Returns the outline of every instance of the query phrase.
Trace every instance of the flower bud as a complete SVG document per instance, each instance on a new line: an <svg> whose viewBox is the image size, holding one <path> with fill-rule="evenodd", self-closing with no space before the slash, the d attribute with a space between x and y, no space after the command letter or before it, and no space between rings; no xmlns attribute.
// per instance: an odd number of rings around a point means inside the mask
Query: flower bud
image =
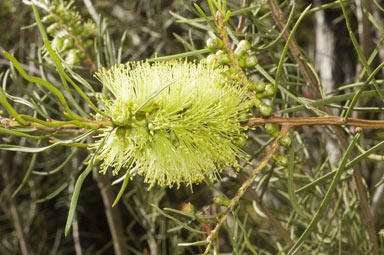
<svg viewBox="0 0 384 255"><path fill-rule="evenodd" d="M59 37L55 37L52 41L51 43L51 47L56 50L59 51L62 49L63 45L63 38Z"/></svg>
<svg viewBox="0 0 384 255"><path fill-rule="evenodd" d="M70 49L74 46L74 42L73 38L67 37L69 38L64 39L63 47L62 50L66 50Z"/></svg>
<svg viewBox="0 0 384 255"><path fill-rule="evenodd" d="M50 25L47 29L47 33L53 35L60 27L58 23L54 23Z"/></svg>
<svg viewBox="0 0 384 255"><path fill-rule="evenodd" d="M218 60L217 58L218 56L214 54L210 54L207 58L207 64L212 66L216 66Z"/></svg>
<svg viewBox="0 0 384 255"><path fill-rule="evenodd" d="M253 56L249 56L246 60L247 60L247 67L253 67L257 65L258 61L257 57L255 55L251 55Z"/></svg>
<svg viewBox="0 0 384 255"><path fill-rule="evenodd" d="M61 16L62 19L65 23L70 21L72 18L72 16L70 14L66 13Z"/></svg>
<svg viewBox="0 0 384 255"><path fill-rule="evenodd" d="M230 201L228 198L222 195L218 195L213 198L213 203L216 205L221 206L225 206L225 207L229 205Z"/></svg>
<svg viewBox="0 0 384 255"><path fill-rule="evenodd" d="M265 88L264 95L267 96L271 96L275 93L274 86L271 84L267 84Z"/></svg>
<svg viewBox="0 0 384 255"><path fill-rule="evenodd" d="M44 23L50 23L55 21L55 17L52 15L48 15L44 17L43 16L42 21Z"/></svg>
<svg viewBox="0 0 384 255"><path fill-rule="evenodd" d="M242 112L239 116L239 121L243 123L248 121L250 116L251 116L250 114L246 112Z"/></svg>
<svg viewBox="0 0 384 255"><path fill-rule="evenodd" d="M80 59L78 51L74 49L71 49L68 53L67 58L66 56L65 61L68 65L73 66L78 65L81 61L81 59Z"/></svg>
<svg viewBox="0 0 384 255"><path fill-rule="evenodd" d="M83 31L83 27L82 24L78 24L78 26L74 27L73 30L74 34L78 36L79 36L81 35Z"/></svg>
<svg viewBox="0 0 384 255"><path fill-rule="evenodd" d="M226 52L222 50L218 50L216 53L217 56L224 55L226 54Z"/></svg>
<svg viewBox="0 0 384 255"><path fill-rule="evenodd" d="M271 135L271 136L276 138L277 137L280 135L280 131L278 130L274 131Z"/></svg>
<svg viewBox="0 0 384 255"><path fill-rule="evenodd" d="M258 62L257 57L253 55L251 56L247 54L246 54L241 57L240 57L238 61L239 61L239 66L243 68L248 67L252 67L256 66Z"/></svg>
<svg viewBox="0 0 384 255"><path fill-rule="evenodd" d="M118 127L116 131L116 135L119 137L124 137L126 133L126 128L122 127Z"/></svg>
<svg viewBox="0 0 384 255"><path fill-rule="evenodd" d="M221 54L223 55L219 55L218 54L217 59L218 64L229 64L230 62L229 56L226 54Z"/></svg>
<svg viewBox="0 0 384 255"><path fill-rule="evenodd" d="M246 58L242 57L238 59L238 63L241 68L243 68L247 67L247 62Z"/></svg>
<svg viewBox="0 0 384 255"><path fill-rule="evenodd" d="M258 92L260 93L256 93L256 97L260 99L264 97L265 97L264 92Z"/></svg>
<svg viewBox="0 0 384 255"><path fill-rule="evenodd" d="M237 73L239 71L235 68L229 68L225 71L228 75L232 75Z"/></svg>
<svg viewBox="0 0 384 255"><path fill-rule="evenodd" d="M83 60L85 59L87 55L86 52L82 51L80 51L79 53L79 57L82 61Z"/></svg>
<svg viewBox="0 0 384 255"><path fill-rule="evenodd" d="M251 47L250 42L246 40L241 40L243 41L240 41L237 47L234 52L237 57L240 57L244 55Z"/></svg>
<svg viewBox="0 0 384 255"><path fill-rule="evenodd" d="M255 90L257 92L264 92L266 85L263 81L259 81L257 82L253 82L250 84L250 88L251 90Z"/></svg>
<svg viewBox="0 0 384 255"><path fill-rule="evenodd" d="M238 147L240 148L245 146L247 142L247 138L249 138L245 135L243 135L235 139L234 144Z"/></svg>
<svg viewBox="0 0 384 255"><path fill-rule="evenodd" d="M287 167L288 166L288 162L289 162L287 157L283 155L279 154L275 154L274 153L273 158L276 162L278 164L281 166Z"/></svg>
<svg viewBox="0 0 384 255"><path fill-rule="evenodd" d="M209 38L206 42L207 47L212 50L219 49L223 48L223 41L219 38Z"/></svg>
<svg viewBox="0 0 384 255"><path fill-rule="evenodd" d="M286 147L290 146L292 141L289 135L286 135L282 137L279 140L279 144L283 146L287 146Z"/></svg>
<svg viewBox="0 0 384 255"><path fill-rule="evenodd" d="M268 117L272 114L273 110L272 107L262 102L257 106L257 107L259 111L263 117Z"/></svg>
<svg viewBox="0 0 384 255"><path fill-rule="evenodd" d="M280 130L278 125L277 124L267 123L264 127L267 133L271 135L275 132Z"/></svg>

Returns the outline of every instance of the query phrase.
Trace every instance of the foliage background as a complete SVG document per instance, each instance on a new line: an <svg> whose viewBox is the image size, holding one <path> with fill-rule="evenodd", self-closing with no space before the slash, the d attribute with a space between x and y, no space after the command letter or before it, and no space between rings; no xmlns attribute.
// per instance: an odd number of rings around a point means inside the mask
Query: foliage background
<svg viewBox="0 0 384 255"><path fill-rule="evenodd" d="M0 236L0 254L196 254L204 252L204 246L181 246L177 244L203 241L215 224L215 215L226 208L213 204L213 198L220 193L231 198L252 170L252 166L246 166L244 171L236 175L230 168L224 172L220 183L195 185L192 193L189 188L154 188L148 191L139 176L131 182L118 206L110 208L119 189L119 185L111 185L112 177L99 175L96 168L92 177L86 180L81 192L76 216L69 236L64 237L64 228L75 180L89 151L83 148L56 147L56 149L37 154L1 151ZM384 61L382 11L370 0L343 1L352 24L349 32L346 27L345 19L338 1L297 1L294 22L309 3L316 9L305 17L295 35L305 61L314 68L326 92L335 95L354 92L366 78L360 59L355 51L348 32L355 34L364 55L369 58L372 70ZM287 169L271 161L245 195L222 229L215 249L222 254L286 254L291 241L295 242L315 215L331 181L327 179L297 194L300 207L307 213L303 217L292 206L292 196L288 194ZM105 57L101 64L107 66L113 64L106 59L121 49L123 62L170 55L204 48L206 40L214 34L204 21L196 20L200 15L189 0L160 1L127 1L92 1L96 12L108 22L108 28L99 39L105 47L96 49ZM366 225L360 213L359 197L351 169L344 173L326 212L302 248L302 254L372 254ZM35 22L29 1L2 0L0 4L0 48L14 54L29 74L39 77L43 71L60 88L59 78L52 65L39 62L38 57L42 41L36 26L24 27ZM295 146L294 182L296 191L337 168L344 151L333 131L327 126L296 127L292 133ZM235 32L233 36L238 39L247 38L256 49L271 42L281 33L264 1L227 1L228 9L235 11L244 6L257 6L231 18L229 25ZM382 158L378 150L359 165L361 171L380 251L384 253L383 240L377 233L384 227L382 204L383 189ZM289 52L281 73L282 85L298 99L315 98ZM45 94L12 71L12 78L3 83L8 94L31 99L33 92L36 99ZM272 138L259 128L249 132L249 140L245 149L252 157L252 161L256 167ZM285 42L283 38L273 48L256 52L261 67L274 78ZM354 117L369 119L383 119L382 101L377 97L360 100L353 113ZM383 133L381 129L364 131L359 143L363 152L382 141ZM39 143L22 138L2 135L2 143L16 144L34 147L48 145L46 141ZM277 94L275 112L298 104L283 91ZM75 1L75 8L86 18L92 18L85 1ZM88 66L74 69L98 88ZM257 69L246 69L249 78L268 80ZM345 102L330 102L335 115L341 114ZM312 116L317 111L306 110L294 112L284 116ZM8 60L0 56L0 72L6 72L10 66ZM286 17L290 11L290 1L279 1ZM12 103L18 111L32 113L23 104ZM195 1L210 16L207 1ZM21 183L25 184L16 197L10 197ZM376 76L376 83L382 86L382 72ZM348 138L353 137L353 129L345 128ZM25 174L34 160L32 172L26 179ZM276 220L283 230L276 230ZM194 56L199 60L206 55ZM53 170L53 174L40 174ZM121 44L124 32L127 36ZM8 116L4 110L1 116Z"/></svg>

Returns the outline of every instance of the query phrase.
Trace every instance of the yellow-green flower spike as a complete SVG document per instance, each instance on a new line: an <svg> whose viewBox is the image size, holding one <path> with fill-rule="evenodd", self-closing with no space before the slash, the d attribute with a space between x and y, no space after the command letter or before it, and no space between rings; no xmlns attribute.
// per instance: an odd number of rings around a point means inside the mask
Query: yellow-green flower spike
<svg viewBox="0 0 384 255"><path fill-rule="evenodd" d="M221 171L226 167L230 166L239 169L238 158L246 158L245 154L234 142L245 138L243 132L245 128L240 124L240 117L246 110L243 100L246 95L245 89L231 80L223 80L221 73L225 70L221 67L215 68L211 65L174 61L170 62L159 62L152 64L145 62L132 63L113 67L109 70L102 69L95 75L114 97L110 99L102 98L106 107L106 113L110 114L114 127L107 128L99 135L101 139L93 147L97 147L104 136L111 131L111 135L106 142L98 158L103 161L100 171L105 172L110 167L114 168L113 173L117 174L121 168L135 169L135 173L144 176L147 183L170 187L174 185L178 187L182 184L190 185L201 182L206 178L216 181Z"/></svg>

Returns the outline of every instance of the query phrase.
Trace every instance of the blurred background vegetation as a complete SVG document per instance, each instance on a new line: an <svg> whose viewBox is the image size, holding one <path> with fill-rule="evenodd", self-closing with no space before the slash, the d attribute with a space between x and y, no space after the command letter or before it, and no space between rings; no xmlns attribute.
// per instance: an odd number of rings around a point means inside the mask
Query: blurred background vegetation
<svg viewBox="0 0 384 255"><path fill-rule="evenodd" d="M0 196L0 254L202 254L206 246L192 246L185 244L205 240L215 225L216 219L226 208L213 202L215 196L219 195L231 198L263 156L273 139L260 128L249 131L249 139L245 149L251 156L253 166L244 164L244 170L238 174L230 168L223 172L221 182L200 184L191 188L149 188L138 175L128 186L117 207L111 207L120 185L111 185L115 177L98 174L97 167L93 172L93 177L86 180L81 192L75 218L69 236L64 237L64 228L75 181L89 152L85 147L58 147L39 154L1 151ZM331 182L331 178L320 178L337 169L345 149L334 130L326 126L296 127L291 135L294 141L293 179L297 202L288 191L289 186L287 169L272 161L260 174L227 220L212 250L212 254L288 254L289 249L298 239L316 213ZM286 90L280 90L276 97L275 113L297 105L297 99L302 102L318 99L297 62L297 58L302 59L322 87L326 97L352 93L361 87L367 76L367 69L356 52L350 37L350 32L356 36L362 54L368 61L373 71L384 60L384 35L382 1L358 0L344 0L346 14L342 12L339 1L323 0L297 1L290 25L290 29L306 7L313 4L294 35L302 55L298 56L288 52L281 72L281 86ZM205 41L215 35L215 31L194 7L194 2L211 17L207 1L172 0L103 0L99 1L79 0L71 8L79 12L84 20L93 20L98 27L93 43L86 51L96 68L161 56L166 56L205 48ZM352 168L344 172L326 212L304 243L299 254L380 254L384 254L384 239L379 233L384 228L382 199L384 195L383 150L378 150L358 165L370 214L370 230L361 207L361 198ZM249 79L271 82L269 78L275 76L286 41L283 37L269 48L265 47L279 37L281 31L267 2L260 0L227 0L227 7L233 14L228 23L233 41L248 39L259 60L259 68L245 69ZM47 78L59 88L63 87L52 63L44 56L43 42L36 25L30 1L2 0L0 4L0 49L13 53L29 75ZM35 111L19 101L24 98L52 112L53 116L60 117L52 108L53 102L45 90L23 79L4 57L0 56L1 85L7 93L16 98L9 97L17 111L34 115ZM383 101L376 95L360 100L354 108L353 117L383 120ZM363 153L383 140L384 132L380 130L364 130L359 142L359 153ZM97 92L102 90L93 76L92 65L84 61L73 66L73 70L89 81ZM48 141L37 141L2 134L2 143L36 147L49 145ZM315 116L325 107L310 108L305 110L282 113L284 117ZM334 115L342 115L349 104L345 100L323 104L331 109ZM290 14L294 1L278 1L285 22ZM341 131L348 141L353 135L353 129L345 128ZM41 17L49 15L50 9L38 5ZM383 85L383 73L379 73L374 80L379 87ZM347 29L345 15L349 16L351 28ZM202 59L208 55L196 55L188 59ZM6 111L2 108L1 117L8 117ZM293 209L295 202L302 210ZM376 240L368 233L373 230ZM281 150L287 156L289 150ZM63 140L69 134L62 134Z"/></svg>

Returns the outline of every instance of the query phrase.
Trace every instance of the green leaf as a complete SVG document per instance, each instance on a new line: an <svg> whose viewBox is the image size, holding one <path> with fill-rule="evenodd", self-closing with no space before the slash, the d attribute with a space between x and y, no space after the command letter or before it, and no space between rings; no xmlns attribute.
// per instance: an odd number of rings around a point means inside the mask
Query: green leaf
<svg viewBox="0 0 384 255"><path fill-rule="evenodd" d="M135 114L143 108L150 100L154 98L158 95L165 89L176 82L177 81L172 81L163 85L162 87L155 91L144 100L141 105L137 108L133 114Z"/></svg>
<svg viewBox="0 0 384 255"><path fill-rule="evenodd" d="M67 187L69 183L67 182L62 183L57 189L56 189L52 192L46 196L42 198L36 200L36 203L42 203L51 199L55 197L59 194Z"/></svg>
<svg viewBox="0 0 384 255"><path fill-rule="evenodd" d="M277 91L280 80L280 76L282 71L284 60L289 48L290 42L294 37L294 35L300 23L309 10L311 6L310 4L301 14L291 31L284 47L283 50L282 54L281 54L279 63L277 67L274 84L274 91ZM272 106L276 96L276 93L275 93L272 98Z"/></svg>
<svg viewBox="0 0 384 255"><path fill-rule="evenodd" d="M178 224L179 225L192 232L198 233L201 234L205 234L205 232L203 231L197 230L189 226L183 222L170 215L165 213L165 212L155 205L153 204L151 204L159 213L168 218L172 220Z"/></svg>
<svg viewBox="0 0 384 255"><path fill-rule="evenodd" d="M130 178L130 172L128 169L125 175L123 183L119 192L113 204L112 205L113 208L118 202L122 196L126 188Z"/></svg>
<svg viewBox="0 0 384 255"><path fill-rule="evenodd" d="M293 208L298 214L304 218L310 218L310 215L304 212L301 208L297 200L295 191L294 186L294 174L295 166L294 162L295 158L295 149L293 143L292 143L289 149L289 153L288 172L288 191L289 199L291 203ZM290 135L291 137L292 139L292 135Z"/></svg>
<svg viewBox="0 0 384 255"><path fill-rule="evenodd" d="M159 57L148 59L149 62L166 61L170 60L183 58L187 57L192 56L203 54L211 52L213 50L207 49L199 49L201 50L196 50L188 52L177 54L161 57Z"/></svg>
<svg viewBox="0 0 384 255"><path fill-rule="evenodd" d="M103 147L105 143L106 139L107 141L111 133L108 133L101 142L100 144L94 153L86 169L81 173L76 182L72 198L65 228L65 235L66 237L71 227L72 223L75 213L81 188L83 183L85 179L91 171L96 161L96 159L100 151Z"/></svg>

